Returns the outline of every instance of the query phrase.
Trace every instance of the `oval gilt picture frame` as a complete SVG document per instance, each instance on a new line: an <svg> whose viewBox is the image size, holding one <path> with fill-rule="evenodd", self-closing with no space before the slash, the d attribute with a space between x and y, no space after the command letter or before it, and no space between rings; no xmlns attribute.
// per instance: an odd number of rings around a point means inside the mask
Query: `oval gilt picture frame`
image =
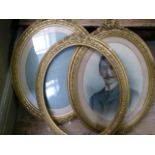
<svg viewBox="0 0 155 155"><path fill-rule="evenodd" d="M25 108L27 110L36 117L41 118L41 114L39 110L38 104L36 98L35 85L36 77L38 69L40 62L50 47L60 40L64 39L67 36L71 35L75 33L80 33L84 35L89 33L83 28L83 27L74 22L69 21L65 20L46 20L42 21L38 20L28 27L20 37L13 52L12 63L12 71L13 85L20 102ZM62 122L68 118L72 117L74 113L69 113L65 114L65 110L61 109L60 105L59 107L55 107L53 114L57 121Z"/></svg>
<svg viewBox="0 0 155 155"><path fill-rule="evenodd" d="M108 28L108 27L99 28L91 34L93 35L104 42L106 42L115 52L120 59L125 68L126 71L128 76L130 89L130 99L127 113L126 114L124 120L120 126L117 132L124 133L128 131L134 127L145 115L148 111L150 107L153 102L155 94L155 77L154 79L155 71L154 73L155 66L155 62L150 50L146 44L138 35L131 31L125 28L122 28L117 25L116 27L112 27Z"/></svg>
<svg viewBox="0 0 155 155"><path fill-rule="evenodd" d="M91 48L95 50L106 59L107 59L112 66L118 80L119 86L119 100L120 104L118 104L118 110L116 114L108 126L109 127L104 128L100 134L110 134L114 132L123 118L125 114L128 102L129 96L129 91L128 80L124 69L121 63L117 57L106 44L99 40L95 38L88 35L74 35L72 36L64 39L56 44L51 48L50 48L48 52L41 61L38 73L37 80L36 88L37 100L44 119L55 133L58 134L68 134L58 127L58 126L51 114L49 113L48 108L46 105L46 100L44 95L45 89L45 80L47 71L49 66L54 60L55 57L63 51L68 48L75 46L83 46ZM74 55L72 61L70 69L68 73L69 74L68 83L68 94L70 98L70 102L74 102L74 104L80 102L79 98L78 89L78 85L77 78L78 68L81 62L82 61L80 61L85 53L82 52L84 51L79 51L77 50ZM74 107L75 112L77 112L77 107ZM78 113L77 114L79 117Z"/></svg>

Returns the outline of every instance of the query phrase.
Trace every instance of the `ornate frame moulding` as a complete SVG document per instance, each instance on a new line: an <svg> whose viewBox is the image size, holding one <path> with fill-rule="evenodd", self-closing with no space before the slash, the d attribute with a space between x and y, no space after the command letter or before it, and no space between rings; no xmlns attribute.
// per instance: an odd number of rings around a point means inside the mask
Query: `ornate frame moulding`
<svg viewBox="0 0 155 155"><path fill-rule="evenodd" d="M123 122L120 126L119 128L119 132L124 133L128 131L138 123L145 115L148 111L153 102L155 95L155 62L150 50L146 44L138 35L131 31L126 28L120 27L119 23L115 20L110 20L112 21L106 21L103 25L103 26L99 28L90 35L94 36L102 41L107 43L114 50L117 55L121 60L127 72L128 77L130 86L130 90L133 87L138 90L138 81L139 83L139 87L142 86L142 90L139 94L139 100L137 96L137 101L133 102L133 105L132 103L135 93L131 94L130 101L131 99L131 105L128 109L127 113ZM132 64L136 64L137 61L137 65L131 69L136 69L137 67L137 72L141 69L141 74L137 74L137 78L136 80L136 75L133 74L136 70L132 70L132 74L130 68L127 66L131 66ZM121 51L121 47L123 49L128 48L128 51ZM140 78L144 78L143 79L140 85ZM134 57L130 59L131 53ZM125 59L125 54L127 57L126 61ZM128 60L133 60L129 62L128 61ZM140 66L138 70L138 65Z"/></svg>
<svg viewBox="0 0 155 155"><path fill-rule="evenodd" d="M36 75L41 59L51 46L53 46L57 41L75 33L79 33L85 35L89 33L81 26L74 22L65 20L38 20L28 27L20 37L13 52L12 61L11 66L12 64L12 70L13 86L20 102L24 107L25 109L35 116L39 118L41 118L41 114L38 106L35 94L35 85ZM73 112L69 112L71 113L64 114L60 116L55 115L54 117L58 120L56 121L62 122L68 118L72 117L73 116ZM28 67L26 69L26 66L30 66ZM34 66L36 68L33 70Z"/></svg>
<svg viewBox="0 0 155 155"><path fill-rule="evenodd" d="M36 87L37 100L44 119L48 124L53 131L57 134L67 134L62 130L60 129L54 119L50 114L47 107L45 102L44 91L44 81L48 67L50 64L59 53L63 50L73 46L83 46L91 48L97 50L100 54L105 56L110 63L114 69L117 78L119 83L120 97L120 99L119 110L114 118L110 123L108 127L104 128L100 134L110 134L114 132L117 128L120 123L123 119L126 111L129 98L129 89L128 80L124 69L123 66L118 58L114 53L109 47L108 45L102 42L94 37L92 37L89 35L73 35L69 37L68 37L51 47L42 60L40 64L40 65L37 78ZM72 61L69 72L68 83L68 91L71 102L75 104L79 102L78 87L77 78L78 68L80 64L82 58L85 53L82 51L84 50L80 51L77 50L74 55ZM78 107L73 107L75 111L77 111ZM81 117L78 113L76 114Z"/></svg>

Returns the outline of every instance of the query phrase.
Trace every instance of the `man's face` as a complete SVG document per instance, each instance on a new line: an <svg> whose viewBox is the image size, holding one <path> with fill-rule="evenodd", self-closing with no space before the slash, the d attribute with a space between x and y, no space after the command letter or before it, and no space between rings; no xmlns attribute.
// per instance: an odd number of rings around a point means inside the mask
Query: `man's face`
<svg viewBox="0 0 155 155"><path fill-rule="evenodd" d="M115 75L113 71L112 67L107 60L102 60L100 66L101 64L100 69L100 74L104 80L107 86L108 85L109 86L110 85L116 81Z"/></svg>

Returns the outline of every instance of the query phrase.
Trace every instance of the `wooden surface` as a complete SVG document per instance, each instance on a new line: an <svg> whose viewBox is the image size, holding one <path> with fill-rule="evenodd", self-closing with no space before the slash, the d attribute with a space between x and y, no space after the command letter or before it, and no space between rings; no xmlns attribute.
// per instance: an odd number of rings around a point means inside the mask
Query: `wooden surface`
<svg viewBox="0 0 155 155"><path fill-rule="evenodd" d="M128 27L155 27L155 19L131 19L133 20L129 19L120 19L118 20L121 26ZM96 26L94 27L102 26L103 22L107 19L75 19L71 21L75 21L84 26ZM23 26L27 26L31 24L36 20L34 19L28 19L26 20L24 19L19 21L19 25Z"/></svg>
<svg viewBox="0 0 155 155"><path fill-rule="evenodd" d="M45 122L44 124L44 121L39 120L30 114L20 105L19 106L17 112L17 117L16 122L14 126L13 134L16 135L43 135L52 134L50 133L50 129L46 124Z"/></svg>
<svg viewBox="0 0 155 155"><path fill-rule="evenodd" d="M120 19L122 20L118 20L121 26L126 27L138 34L145 40L154 40L155 38L155 19L138 19L134 20ZM102 26L103 22L107 21L104 19L75 19L72 21L75 21L81 25L85 26L85 27L90 33L94 31L95 30L100 26ZM25 29L26 28L34 22L37 21L34 19L21 19L18 24L19 26L20 27Z"/></svg>
<svg viewBox="0 0 155 155"><path fill-rule="evenodd" d="M18 113L18 114L16 122L14 127L13 134L18 135L53 135L54 133L43 120L40 120L36 118L30 114L20 105L19 104ZM76 118L72 120L61 125L59 125L60 128L68 134L75 135L85 135L96 134L84 126L84 124L78 119Z"/></svg>
<svg viewBox="0 0 155 155"><path fill-rule="evenodd" d="M127 134L132 135L154 135L155 133L155 102L154 102L151 108L145 117Z"/></svg>
<svg viewBox="0 0 155 155"><path fill-rule="evenodd" d="M18 110L18 114L16 122L14 127L13 134L16 135L54 135L54 133L48 126L45 122L36 118L23 109L24 108L20 106L20 107ZM150 110L147 114L131 131L126 134L128 135L154 135L155 133L155 102L154 102ZM75 135L75 134L79 135L83 134L85 135L89 135L94 134L92 131L87 128L78 120L73 120L75 121L65 123L65 124L60 126L61 128L69 134Z"/></svg>

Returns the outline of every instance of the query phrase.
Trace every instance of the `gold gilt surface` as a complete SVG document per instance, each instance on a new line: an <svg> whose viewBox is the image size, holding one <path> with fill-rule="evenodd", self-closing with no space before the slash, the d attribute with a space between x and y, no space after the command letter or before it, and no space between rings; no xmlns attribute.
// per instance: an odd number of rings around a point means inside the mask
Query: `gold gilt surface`
<svg viewBox="0 0 155 155"><path fill-rule="evenodd" d="M38 134L52 134L50 133L54 131L51 131L50 132L46 129L48 128L45 123L41 120L38 119L26 111L25 110L23 107L24 106L18 106L21 108L17 110L17 115L18 121L17 119L15 125L14 130L14 134ZM149 111L149 112L137 125L133 126L132 130L126 134L142 135L147 134L155 134L155 116L154 118L155 110L155 100L153 104L153 105ZM122 19L124 20L119 20L119 22L121 26L130 27L139 27L141 32L145 31L145 33L147 33L150 40L152 34L146 29L144 30L140 28L145 27L155 27L155 20L135 20L129 19L131 20L126 20ZM103 23L101 19L95 20L96 19L92 20L80 19L75 21L84 26L102 26ZM27 26L31 25L34 21L35 20L27 20L23 19L25 20L20 20L20 26ZM150 49L152 47L152 52L155 56L155 45L152 41L151 47L149 45Z"/></svg>
<svg viewBox="0 0 155 155"><path fill-rule="evenodd" d="M12 60L11 65L12 79L13 86L21 104L25 107L26 110L35 116L41 119L41 114L38 108L35 107L26 96L22 86L21 79L19 72L21 63L21 57L23 53L25 47L30 39L38 32L44 28L52 26L63 26L67 28L76 33L87 34L88 32L81 26L75 22L68 21L64 20L38 20L28 27L20 37L17 43L13 52ZM72 114L67 115L62 118L63 117L57 118L59 117L55 118L60 122L62 122L67 119L66 118L70 117L69 118L73 116L73 112Z"/></svg>
<svg viewBox="0 0 155 155"><path fill-rule="evenodd" d="M108 127L104 128L101 134L112 134L117 128L120 123L123 119L126 111L129 98L129 88L127 76L126 74L123 66L116 55L114 53L109 47L108 45L99 40L94 37L92 37L89 35L74 35L70 37L68 37L54 45L46 54L42 61L41 62L38 73L36 87L36 91L38 103L42 113L43 118L44 118L52 130L53 131L57 134L67 134L62 130L58 127L57 123L54 121L53 117L51 117L45 104L44 94L43 93L45 73L50 63L55 57L56 55L64 49L71 46L78 45L84 46L92 48L96 50L105 56L112 65L119 83L120 95L120 104L119 111ZM79 98L77 88L77 78L78 68L82 59L82 58L85 53L84 53L82 49L81 51L75 53L75 57L72 62L70 69L68 83L71 101L76 103L79 102ZM74 108L79 110L81 110L77 107ZM86 123L88 123L88 120L86 120Z"/></svg>
<svg viewBox="0 0 155 155"><path fill-rule="evenodd" d="M122 123L119 128L119 132L121 133L125 133L131 130L146 114L150 108L154 100L155 92L155 64L154 59L152 55L150 50L146 44L138 35L131 31L125 28L121 27L120 27L119 23L115 22L113 24L111 23L110 22L111 26L107 26L109 25L107 23L100 28L99 28L94 32L91 34L98 38L102 40L105 38L110 37L120 37L126 39L135 45L139 50L144 58L145 61L147 66L148 71L149 81L148 90L146 99L144 101L143 106L140 112L129 122Z"/></svg>

